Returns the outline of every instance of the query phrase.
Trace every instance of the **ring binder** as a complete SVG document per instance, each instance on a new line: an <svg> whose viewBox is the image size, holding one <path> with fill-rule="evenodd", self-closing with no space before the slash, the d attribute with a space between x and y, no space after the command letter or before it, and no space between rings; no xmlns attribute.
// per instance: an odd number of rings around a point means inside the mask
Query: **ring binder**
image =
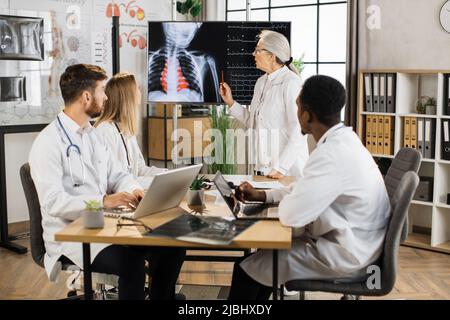
<svg viewBox="0 0 450 320"><path fill-rule="evenodd" d="M365 102L365 110L368 112L373 112L372 92L372 75L368 73L369 74L364 74L364 82Z"/></svg>
<svg viewBox="0 0 450 320"><path fill-rule="evenodd" d="M380 92L379 87L380 83L379 81L380 75L376 73L377 74L373 74L373 111L376 112L380 112L379 96Z"/></svg>
<svg viewBox="0 0 450 320"><path fill-rule="evenodd" d="M396 74L392 73L388 74L387 75L387 91L386 89L387 97L387 112L390 113L395 113L396 111Z"/></svg>

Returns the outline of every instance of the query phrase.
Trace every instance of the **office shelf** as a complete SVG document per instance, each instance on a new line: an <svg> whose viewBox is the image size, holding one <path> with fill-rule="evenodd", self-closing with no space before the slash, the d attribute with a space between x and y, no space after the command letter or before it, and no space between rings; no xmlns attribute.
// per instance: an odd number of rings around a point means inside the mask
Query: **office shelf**
<svg viewBox="0 0 450 320"><path fill-rule="evenodd" d="M443 203L439 203L435 205L437 206L437 207L446 209L450 209L450 205Z"/></svg>
<svg viewBox="0 0 450 320"><path fill-rule="evenodd" d="M450 253L450 241L447 241L447 242L440 244L436 246L439 250L442 250L442 252Z"/></svg>
<svg viewBox="0 0 450 320"><path fill-rule="evenodd" d="M183 107L171 104L149 104L147 121L148 131L148 162L163 162L166 168L173 164L172 153L175 144L172 140L174 131L174 125L173 112L176 111L176 128L183 133L189 133L190 144L190 148L185 155L186 150L181 149L178 155L178 161L185 161L192 162L193 159L201 159L203 156L203 150L206 146L207 142L203 140L203 133L211 127L210 119L209 115L200 114L196 115L190 114L183 114ZM199 144L200 148L195 147ZM187 106L185 109L189 109Z"/></svg>
<svg viewBox="0 0 450 320"><path fill-rule="evenodd" d="M413 200L409 210L410 232L406 245L442 252L450 253L450 205L446 204L447 196L450 192L450 161L442 159L442 154L441 142L443 134L442 129L442 120L450 118L445 112L448 88L447 77L450 73L450 70L425 70L372 69L359 71L358 87L357 132L363 142L366 143L366 121L368 116L391 116L394 131L393 136L393 154L397 153L404 145L404 121L406 117L422 119L426 118L431 119L435 127L434 133L431 137L434 154L433 158L423 158L419 172L420 177L433 177L433 201L428 202ZM395 113L371 112L365 111L364 74L368 73L392 73L396 74L395 87ZM422 96L429 96L435 98L437 103L436 114L431 115L418 113L415 109L417 99ZM429 235L413 232L413 227L424 228L430 231ZM372 154L373 157L392 159L393 155ZM374 135L368 135L367 138L374 139ZM374 144L368 144L373 148Z"/></svg>
<svg viewBox="0 0 450 320"><path fill-rule="evenodd" d="M431 207L433 206L433 202L422 201L416 200L412 200L411 203L417 205L429 206Z"/></svg>
<svg viewBox="0 0 450 320"><path fill-rule="evenodd" d="M431 247L431 237L430 235L415 233L410 233L404 243L404 245L422 248L426 249L430 249Z"/></svg>
<svg viewBox="0 0 450 320"><path fill-rule="evenodd" d="M408 117L425 118L431 118L435 119L439 118L435 115L421 114L415 113L411 113L409 114L398 114L399 117Z"/></svg>
<svg viewBox="0 0 450 320"><path fill-rule="evenodd" d="M373 157L378 158L388 158L393 159L394 157L393 155L389 155L377 154L372 154Z"/></svg>
<svg viewBox="0 0 450 320"><path fill-rule="evenodd" d="M373 112L361 112L361 114L366 115L379 115L394 116L397 114L393 113L389 113Z"/></svg>

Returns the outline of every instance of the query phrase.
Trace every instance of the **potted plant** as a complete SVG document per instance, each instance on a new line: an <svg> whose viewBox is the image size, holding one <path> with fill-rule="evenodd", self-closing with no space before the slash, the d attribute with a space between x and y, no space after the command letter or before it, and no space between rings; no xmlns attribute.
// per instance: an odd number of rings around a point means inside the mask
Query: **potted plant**
<svg viewBox="0 0 450 320"><path fill-rule="evenodd" d="M177 12L181 14L185 15L188 21L191 20L191 16L193 18L197 18L201 12L202 10L202 2L199 0L186 0L185 2L177 1L176 8Z"/></svg>
<svg viewBox="0 0 450 320"><path fill-rule="evenodd" d="M234 150L234 146L231 142L227 140L227 130L236 128L233 118L227 114L225 106L213 106L211 109L211 128L216 129L221 133L221 137L222 141L218 141L214 140L215 148L210 156L219 162L215 161L209 165L209 173L215 174L218 170L223 174L235 174L236 168L236 163L229 163L228 159L233 159L236 157L232 157ZM220 153L223 158L221 159L215 159L217 150L220 146L224 149Z"/></svg>
<svg viewBox="0 0 450 320"><path fill-rule="evenodd" d="M293 61L292 63L298 71L300 75L301 74L305 66L303 61L304 57L304 53L302 56L297 59L293 59Z"/></svg>
<svg viewBox="0 0 450 320"><path fill-rule="evenodd" d="M188 205L193 206L203 206L204 202L204 191L208 186L206 183L206 178L203 176L199 176L194 179L194 180L191 184L191 185L188 191Z"/></svg>
<svg viewBox="0 0 450 320"><path fill-rule="evenodd" d="M91 200L89 201L85 201L86 207L84 211L82 212L83 220L83 224L85 228L92 229L103 228L104 226L104 219L103 208L100 202L95 200Z"/></svg>
<svg viewBox="0 0 450 320"><path fill-rule="evenodd" d="M436 99L428 96L422 96L417 100L416 105L416 111L420 114L428 114L432 115L436 114Z"/></svg>

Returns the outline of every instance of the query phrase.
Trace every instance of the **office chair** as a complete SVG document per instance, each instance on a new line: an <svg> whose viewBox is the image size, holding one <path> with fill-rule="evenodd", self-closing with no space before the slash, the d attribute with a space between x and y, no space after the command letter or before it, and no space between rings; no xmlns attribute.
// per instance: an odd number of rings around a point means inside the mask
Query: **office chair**
<svg viewBox="0 0 450 320"><path fill-rule="evenodd" d="M401 179L406 172L411 171L418 173L422 158L421 152L411 148L403 148L398 151L393 160L384 179L389 198L392 205L392 199L395 192ZM408 215L406 215L405 223L402 230L401 239L401 243L405 242L408 232Z"/></svg>
<svg viewBox="0 0 450 320"><path fill-rule="evenodd" d="M381 273L380 288L369 288L367 284L371 274L366 275L363 279L342 281L336 280L293 280L286 282L286 289L303 292L308 291L318 291L340 293L344 294L343 300L349 299L349 295L355 296L355 299L359 300L360 296L380 296L388 294L394 288L396 277L398 248L400 244L402 231L411 201L413 197L419 181L418 175L412 171L405 173L396 190L391 201L392 211L392 215L388 225L383 250L379 259L374 265L379 266ZM304 299L304 294L301 293L299 298Z"/></svg>
<svg viewBox="0 0 450 320"><path fill-rule="evenodd" d="M395 283L397 264L397 255L399 244L405 242L408 232L408 209L413 196L418 184L418 178L417 173L419 169L422 157L421 153L414 149L408 148L401 148L394 158L385 177L385 183L391 205L392 216L387 230L383 252L377 264L382 272L381 289L372 290L368 289L366 284L367 278L362 281L354 282L340 282L329 280L291 280L286 283L286 289L293 291L300 291L300 299L305 299L305 291L317 291L343 293L342 300L351 299L352 294L358 300L360 295L375 296L387 295L392 289Z"/></svg>
<svg viewBox="0 0 450 320"><path fill-rule="evenodd" d="M36 264L43 268L44 268L44 258L46 251L44 241L42 236L43 232L42 223L42 218L39 200L35 186L31 176L29 163L25 163L20 169L20 173L21 181L29 211L30 223L30 241L32 258ZM97 293L104 299L106 299L107 293L105 285L108 284L117 287L118 277L114 275L101 274L95 273L93 275L97 280L98 285L97 288L99 292ZM61 265L62 271L81 272L81 269L67 259L60 259ZM70 290L66 296L70 299L81 299L83 296L77 296L77 289L69 288Z"/></svg>

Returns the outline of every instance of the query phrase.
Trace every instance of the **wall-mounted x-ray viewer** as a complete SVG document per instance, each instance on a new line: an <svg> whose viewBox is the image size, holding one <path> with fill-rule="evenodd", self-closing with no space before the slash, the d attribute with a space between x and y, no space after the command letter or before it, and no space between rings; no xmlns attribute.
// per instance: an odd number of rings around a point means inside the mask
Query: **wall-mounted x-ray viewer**
<svg viewBox="0 0 450 320"><path fill-rule="evenodd" d="M25 77L0 77L0 102L22 101L26 101L26 84Z"/></svg>
<svg viewBox="0 0 450 320"><path fill-rule="evenodd" d="M34 17L24 17L16 16L0 15L0 60L36 60L40 61L44 60L43 27L43 19Z"/></svg>

